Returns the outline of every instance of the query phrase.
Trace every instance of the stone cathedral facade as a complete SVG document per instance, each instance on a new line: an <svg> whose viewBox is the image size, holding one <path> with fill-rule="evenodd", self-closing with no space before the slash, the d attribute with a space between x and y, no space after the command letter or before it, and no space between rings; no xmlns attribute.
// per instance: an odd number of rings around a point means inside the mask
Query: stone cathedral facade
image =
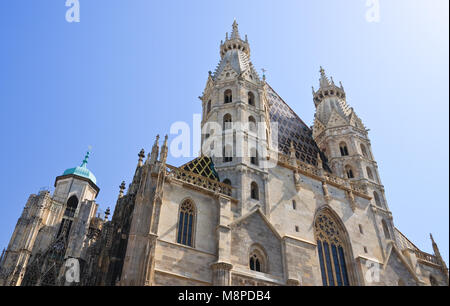
<svg viewBox="0 0 450 306"><path fill-rule="evenodd" d="M250 46L246 37L242 38L234 21L232 33L220 44L220 62L215 71L210 73L202 96L202 149L201 156L179 167L167 164L168 148L167 135L161 144L158 136L148 156L141 150L132 182L127 187L123 181L111 220L109 208L103 216L98 215L95 199L100 190L95 177L87 167L88 154L80 167L71 168L56 178L54 192L43 191L30 196L0 262L0 285L14 286L85 285L91 286L110 285L288 285L292 286L427 285L448 285L448 270L433 239L434 255L421 251L395 227L372 150L367 128L346 101L346 94L342 84L336 85L321 67L319 88L313 91L313 101L316 110L313 128L308 127L255 69L250 60ZM74 260L78 263L79 276L68 280L68 273L73 276Z"/></svg>

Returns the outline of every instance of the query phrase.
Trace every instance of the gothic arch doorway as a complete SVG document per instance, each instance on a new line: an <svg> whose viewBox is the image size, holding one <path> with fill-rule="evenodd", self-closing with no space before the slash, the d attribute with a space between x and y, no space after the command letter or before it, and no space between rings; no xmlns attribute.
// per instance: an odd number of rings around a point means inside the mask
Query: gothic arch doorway
<svg viewBox="0 0 450 306"><path fill-rule="evenodd" d="M323 286L344 286L357 285L354 269L352 251L347 232L341 220L334 211L327 207L317 211L314 223L314 232L317 245L318 258L320 267Z"/></svg>

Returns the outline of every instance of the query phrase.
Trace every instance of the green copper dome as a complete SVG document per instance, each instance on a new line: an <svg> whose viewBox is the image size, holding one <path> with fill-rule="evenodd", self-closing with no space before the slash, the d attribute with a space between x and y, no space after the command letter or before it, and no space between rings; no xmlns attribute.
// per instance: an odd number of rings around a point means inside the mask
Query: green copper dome
<svg viewBox="0 0 450 306"><path fill-rule="evenodd" d="M89 153L88 151L81 165L77 167L68 169L64 171L63 175L75 175L86 178L90 180L95 184L96 184L96 178L94 174L86 167L87 161L89 157Z"/></svg>

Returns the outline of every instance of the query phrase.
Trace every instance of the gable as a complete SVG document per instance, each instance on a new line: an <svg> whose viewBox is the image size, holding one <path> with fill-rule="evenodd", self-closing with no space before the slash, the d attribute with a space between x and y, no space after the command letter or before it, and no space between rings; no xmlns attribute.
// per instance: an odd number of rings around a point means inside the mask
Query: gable
<svg viewBox="0 0 450 306"><path fill-rule="evenodd" d="M327 128L334 127L345 125L347 124L347 121L339 114L333 109L327 124Z"/></svg>
<svg viewBox="0 0 450 306"><path fill-rule="evenodd" d="M275 276L282 277L283 273L281 262L282 262L281 239L280 237L273 227L267 220L259 209L250 213L230 224L231 230L231 258L232 264L238 267L238 269L244 269L250 271L248 267L249 257L252 247L256 245L266 252L268 264L268 273Z"/></svg>

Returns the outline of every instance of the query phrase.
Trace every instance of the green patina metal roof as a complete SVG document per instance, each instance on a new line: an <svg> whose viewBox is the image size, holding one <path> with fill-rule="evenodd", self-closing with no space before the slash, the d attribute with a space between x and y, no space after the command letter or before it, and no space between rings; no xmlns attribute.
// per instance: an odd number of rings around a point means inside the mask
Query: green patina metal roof
<svg viewBox="0 0 450 306"><path fill-rule="evenodd" d="M75 175L86 178L90 180L95 184L96 184L96 178L94 174L86 167L87 161L89 157L89 153L88 151L85 157L85 158L80 166L73 168L68 169L64 171L63 175Z"/></svg>

